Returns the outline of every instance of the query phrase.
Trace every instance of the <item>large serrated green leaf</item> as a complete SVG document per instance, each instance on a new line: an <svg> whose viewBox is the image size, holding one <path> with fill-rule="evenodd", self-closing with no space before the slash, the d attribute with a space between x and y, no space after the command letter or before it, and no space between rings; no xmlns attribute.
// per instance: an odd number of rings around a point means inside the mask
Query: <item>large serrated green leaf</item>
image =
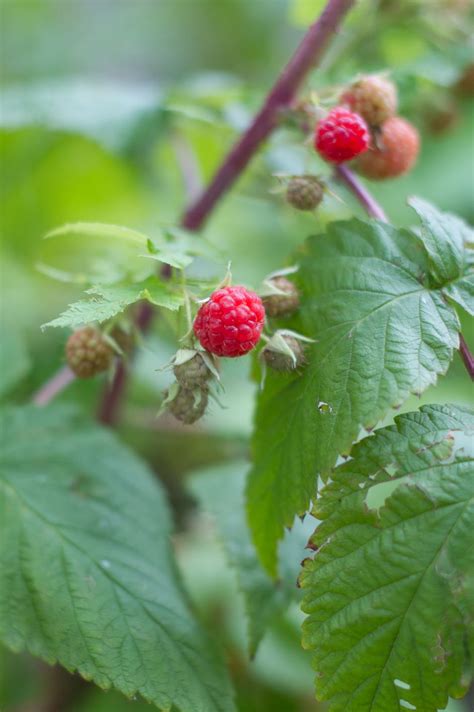
<svg viewBox="0 0 474 712"><path fill-rule="evenodd" d="M314 519L309 515L302 524L298 519L291 532L288 532L280 552L281 579L277 582L273 581L263 569L259 561L248 530L245 513L245 483L249 467L246 461L235 461L196 472L191 479L191 490L205 509L210 513L216 522L218 533L231 564L236 570L240 589L243 595L248 623L249 653L253 656L268 626L285 611L291 601L298 597L298 590L296 586L299 563L305 554L305 549Z"/></svg>
<svg viewBox="0 0 474 712"><path fill-rule="evenodd" d="M193 616L177 572L170 545L171 521L162 490L147 468L110 433L97 426L85 424L66 408L41 409L30 407L4 411L1 424L0 497L1 525L0 548L0 637L15 652L26 649L50 663L57 661L104 688L114 687L130 697L137 693L163 710L178 709L184 712L231 712L235 710L226 671L211 641Z"/></svg>
<svg viewBox="0 0 474 712"><path fill-rule="evenodd" d="M132 284L96 285L85 292L92 297L88 299L82 299L72 304L60 316L44 325L42 327L69 327L74 328L81 325L95 322L100 323L109 319L124 311L130 305L141 300L145 300L157 306L173 310L177 310L183 303L183 295L176 290L171 284L162 282L156 277L150 277L144 282Z"/></svg>
<svg viewBox="0 0 474 712"><path fill-rule="evenodd" d="M447 370L458 342L459 323L454 309L448 305L440 292L427 287L428 259L420 238L382 223L352 220L330 224L327 234L309 238L300 259L299 283L302 293L301 316L297 328L317 342L307 349L307 363L300 373L288 375L270 373L258 398L254 444L254 467L249 480L248 509L255 542L263 563L274 574L276 567L276 543L295 515L304 512L315 493L318 472L327 475L340 453L348 453L361 428L373 428L391 407L399 406L411 392L420 393Z"/></svg>
<svg viewBox="0 0 474 712"><path fill-rule="evenodd" d="M317 698L331 701L330 711L397 712L403 705L421 712L433 712L446 706L448 694L458 693L470 683L465 670L471 665L465 645L473 621L467 603L473 600L474 562L472 535L474 524L474 440L463 436L464 431L474 432L474 412L454 406L425 406L418 412L397 416L395 425L378 431L355 446L352 459L335 470L332 482L322 490L314 511L323 521L314 534L315 558L306 561L299 581L306 593L302 608L308 615L303 627L303 644L314 652ZM378 511L367 507L368 495L390 481L393 490Z"/></svg>

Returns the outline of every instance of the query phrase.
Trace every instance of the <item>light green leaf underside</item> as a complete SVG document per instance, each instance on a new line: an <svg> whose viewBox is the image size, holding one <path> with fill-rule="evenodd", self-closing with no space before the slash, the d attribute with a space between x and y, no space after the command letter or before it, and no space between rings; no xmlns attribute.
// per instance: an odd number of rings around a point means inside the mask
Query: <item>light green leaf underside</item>
<svg viewBox="0 0 474 712"><path fill-rule="evenodd" d="M287 533L280 551L281 580L275 583L262 568L251 540L245 514L245 500L244 496L246 479L249 467L246 461L235 461L196 472L191 479L191 490L201 504L202 508L211 514L215 522L219 536L230 563L235 569L238 579L239 587L243 595L248 624L249 652L254 655L260 641L269 625L286 610L291 600L299 597L296 582L300 562L305 554L305 548L315 520L309 515L303 523L297 520L291 532Z"/></svg>
<svg viewBox="0 0 474 712"><path fill-rule="evenodd" d="M326 475L340 453L348 453L362 426L370 429L393 407L400 405L411 392L420 393L436 381L438 374L446 372L458 342L458 320L453 308L447 304L439 291L429 289L425 282L428 266L426 253L419 237L381 223L353 220L331 224L326 235L312 237L306 242L297 277L302 293L301 322L293 326L317 342L307 349L307 364L298 375L269 374L258 399L254 445L254 467L249 480L248 505L254 540L264 565L274 574L276 566L276 542L297 513L304 512L315 493L318 472Z"/></svg>
<svg viewBox="0 0 474 712"><path fill-rule="evenodd" d="M58 662L104 688L114 687L129 696L139 693L162 710L178 709L184 712L231 712L235 710L226 671L210 640L192 615L174 563L169 539L171 527L169 513L160 487L146 467L111 434L96 426L84 424L65 408L41 409L9 409L2 414L1 432L0 491L1 530L0 543L0 637L14 651L27 650L50 663Z"/></svg>
<svg viewBox="0 0 474 712"><path fill-rule="evenodd" d="M35 82L12 84L3 90L0 126L8 128L20 128L24 126L39 125L51 130L75 132L92 138L112 150L125 150L145 126L145 122L152 122L155 134L160 129L159 112L162 101L162 94L156 85L119 82L101 81L69 77L65 80L43 80Z"/></svg>
<svg viewBox="0 0 474 712"><path fill-rule="evenodd" d="M399 712L403 700L419 712L433 712L446 706L448 694L460 694L469 681L464 672L473 662L466 659L465 642L473 622L466 603L473 600L474 564L472 537L474 522L474 412L452 406L425 406L418 412L397 417L395 425L378 431L355 446L352 459L335 470L332 482L323 489L314 511L323 521L312 538L318 550L313 560L307 560L299 580L306 594L302 608L308 616L303 626L303 645L314 652L317 698L331 701L330 712L363 711L368 712ZM367 507L369 491L396 477L396 486L378 511Z"/></svg>
<svg viewBox="0 0 474 712"><path fill-rule="evenodd" d="M124 279L141 280L152 274L154 269L152 262L144 257L147 251L147 235L122 226L100 223L90 223L81 222L63 225L48 233L41 244L38 267L39 270L58 280L80 283L105 283L110 284Z"/></svg>
<svg viewBox="0 0 474 712"><path fill-rule="evenodd" d="M82 299L72 304L60 316L44 325L54 327L70 327L74 328L81 325L96 322L100 323L109 319L124 311L130 305L141 300L146 300L157 306L173 310L179 309L183 302L183 296L177 292L173 286L167 283L160 282L157 277L149 277L146 281L136 284L101 285L90 288L86 293L92 296L88 299Z"/></svg>

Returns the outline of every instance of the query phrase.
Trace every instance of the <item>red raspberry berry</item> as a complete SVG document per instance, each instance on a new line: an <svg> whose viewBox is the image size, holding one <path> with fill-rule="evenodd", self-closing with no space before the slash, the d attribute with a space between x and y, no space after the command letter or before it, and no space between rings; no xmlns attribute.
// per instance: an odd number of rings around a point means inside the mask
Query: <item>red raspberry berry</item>
<svg viewBox="0 0 474 712"><path fill-rule="evenodd" d="M361 116L342 107L336 107L323 119L317 124L315 136L315 148L326 161L337 163L347 162L368 149L370 141L370 134L366 123Z"/></svg>
<svg viewBox="0 0 474 712"><path fill-rule="evenodd" d="M202 305L197 314L194 323L194 332L203 347L208 351L218 356L233 357L241 356L253 349L259 340L264 323L265 311L260 296L240 286L222 288L215 291L207 302Z"/></svg>
<svg viewBox="0 0 474 712"><path fill-rule="evenodd" d="M417 158L419 150L419 134L414 126L401 117L392 117L385 122L377 139L377 146L372 145L370 149L359 158L356 165L358 172L369 179L378 180L397 177L409 171L413 166Z"/></svg>

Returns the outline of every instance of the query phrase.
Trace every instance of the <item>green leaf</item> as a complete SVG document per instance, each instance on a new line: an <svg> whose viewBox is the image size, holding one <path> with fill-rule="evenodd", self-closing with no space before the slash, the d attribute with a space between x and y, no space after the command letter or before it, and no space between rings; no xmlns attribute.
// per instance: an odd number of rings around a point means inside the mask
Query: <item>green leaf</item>
<svg viewBox="0 0 474 712"><path fill-rule="evenodd" d="M43 325L43 327L74 327L95 322L100 323L109 319L124 311L128 306L143 299L157 306L176 311L183 303L183 295L177 292L175 287L168 283L161 282L158 277L150 277L144 282L137 284L98 285L86 290L86 294L92 295L90 299L82 299L70 305L67 310L55 319Z"/></svg>
<svg viewBox="0 0 474 712"><path fill-rule="evenodd" d="M89 223L79 222L62 226L48 233L42 243L38 268L43 272L59 280L80 283L113 283L124 279L141 280L152 274L155 268L146 257L148 235L121 226L99 223Z"/></svg>
<svg viewBox="0 0 474 712"><path fill-rule="evenodd" d="M192 614L174 563L170 542L171 521L162 490L150 471L110 433L98 426L84 423L66 408L27 408L4 411L1 426L0 508L2 512L0 547L0 636L13 651L26 650L52 664L55 660L105 689L115 687L129 697L138 693L164 711L175 707L184 712L231 712L235 710L227 674L213 645Z"/></svg>
<svg viewBox="0 0 474 712"><path fill-rule="evenodd" d="M31 367L31 361L28 354L24 337L13 324L9 324L4 330L0 345L0 397L2 397L16 385L27 374Z"/></svg>
<svg viewBox="0 0 474 712"><path fill-rule="evenodd" d="M314 652L317 698L331 701L330 712L342 712L351 709L372 712L396 712L402 707L428 712L444 709L449 694L460 693L470 683L466 675L469 664L465 639L472 624L472 611L465 605L472 597L474 566L472 535L474 524L474 439L465 437L464 430L474 434L474 412L454 406L425 406L418 412L398 416L393 426L381 429L355 446L352 459L335 469L332 482L322 490L314 511L323 520L312 538L318 553L306 562L299 580L306 594L302 608L308 616L303 625L303 645ZM380 509L368 509L368 498L374 491L390 484L393 493L379 501Z"/></svg>
<svg viewBox="0 0 474 712"><path fill-rule="evenodd" d="M139 134L144 122L154 118L155 127L159 125L158 116L162 100L162 95L155 85L112 83L109 79L105 82L89 81L68 77L67 80L41 81L26 84L10 85L3 90L0 126L8 128L17 128L25 126L40 125L52 130L69 131L88 136L112 150L121 150L127 147L135 135Z"/></svg>
<svg viewBox="0 0 474 712"><path fill-rule="evenodd" d="M471 273L448 285L443 289L443 293L447 296L472 316L474 316L474 272Z"/></svg>
<svg viewBox="0 0 474 712"><path fill-rule="evenodd" d="M442 212L426 201L412 196L407 203L417 212L422 224L421 237L429 256L430 272L436 286L441 286L463 275L465 264L465 243L474 243L474 234L471 228L458 217L451 214Z"/></svg>
<svg viewBox="0 0 474 712"><path fill-rule="evenodd" d="M400 405L410 393L420 393L436 381L438 375L446 372L458 343L458 320L454 309L446 303L440 291L427 288L424 277L428 272L427 256L418 237L382 223L353 220L330 224L327 234L309 238L300 259L299 284L302 294L300 322L291 326L317 342L307 349L307 363L300 374L268 374L263 391L258 396L254 445L254 465L248 485L248 510L255 543L265 567L274 574L276 570L276 542L296 515L304 512L315 493L318 473L327 475L339 454L347 454L362 427L370 429L393 407Z"/></svg>
<svg viewBox="0 0 474 712"><path fill-rule="evenodd" d="M215 521L220 539L228 557L230 563L236 570L240 589L243 595L248 624L249 653L253 656L268 626L278 618L298 595L296 584L299 563L305 554L305 549L309 536L314 528L314 519L309 515L302 524L298 519L291 532L288 532L280 552L281 580L276 584L262 568L250 537L245 514L245 485L248 469L248 463L244 461L237 461L212 467L195 473L191 480L191 490L201 504L212 516Z"/></svg>

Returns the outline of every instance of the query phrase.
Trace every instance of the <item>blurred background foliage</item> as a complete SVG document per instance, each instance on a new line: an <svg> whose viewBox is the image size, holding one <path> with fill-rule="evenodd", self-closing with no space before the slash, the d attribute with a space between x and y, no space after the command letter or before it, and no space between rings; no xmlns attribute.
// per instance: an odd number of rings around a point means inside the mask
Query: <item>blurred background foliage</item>
<svg viewBox="0 0 474 712"><path fill-rule="evenodd" d="M65 222L99 221L123 224L153 234L161 225L176 224L188 198L182 172L184 161L195 185L206 182L252 114L306 28L325 4L320 0L1 0L1 242L2 334L0 395L22 402L63 362L64 332L38 328L80 295L76 287L51 281L35 269L41 238L47 231ZM247 661L243 607L233 573L228 567L209 520L197 507L188 485L193 470L246 455L251 428L254 387L248 379L249 360L224 364L223 411L216 404L204 424L190 429L155 416L168 375L156 371L175 351L174 323L169 317L157 319L137 358L120 427L121 435L150 462L167 487L177 517L176 549L185 580L197 609L226 649L242 712L307 712L319 708L314 700L310 663L299 642L300 615L296 603L267 634L253 662ZM390 70L401 94L401 112L418 126L424 139L417 169L403 179L372 187L394 224L405 225L413 219L404 201L414 193L473 222L473 87L459 81L470 62L471 4L460 0L361 0L329 51L320 70L308 79L307 92L337 86L364 71ZM222 254L222 269L230 258L235 279L255 288L265 274L287 263L294 247L329 221L361 211L337 184L331 186L337 197L328 196L317 216L295 214L275 192L275 172L328 171L303 145L301 137L288 125L278 130L231 193L220 204L203 232ZM57 682L40 663L0 653L0 709L40 711ZM65 692L62 708L77 712L139 710L145 705L80 684L69 703ZM422 402L466 401L470 398L461 361L457 356L448 375L423 395ZM93 413L102 382L73 384L63 396ZM420 402L411 398L402 409L415 409ZM474 348L472 329L465 334ZM467 709L454 701L451 710ZM21 385L9 388L20 374Z"/></svg>

